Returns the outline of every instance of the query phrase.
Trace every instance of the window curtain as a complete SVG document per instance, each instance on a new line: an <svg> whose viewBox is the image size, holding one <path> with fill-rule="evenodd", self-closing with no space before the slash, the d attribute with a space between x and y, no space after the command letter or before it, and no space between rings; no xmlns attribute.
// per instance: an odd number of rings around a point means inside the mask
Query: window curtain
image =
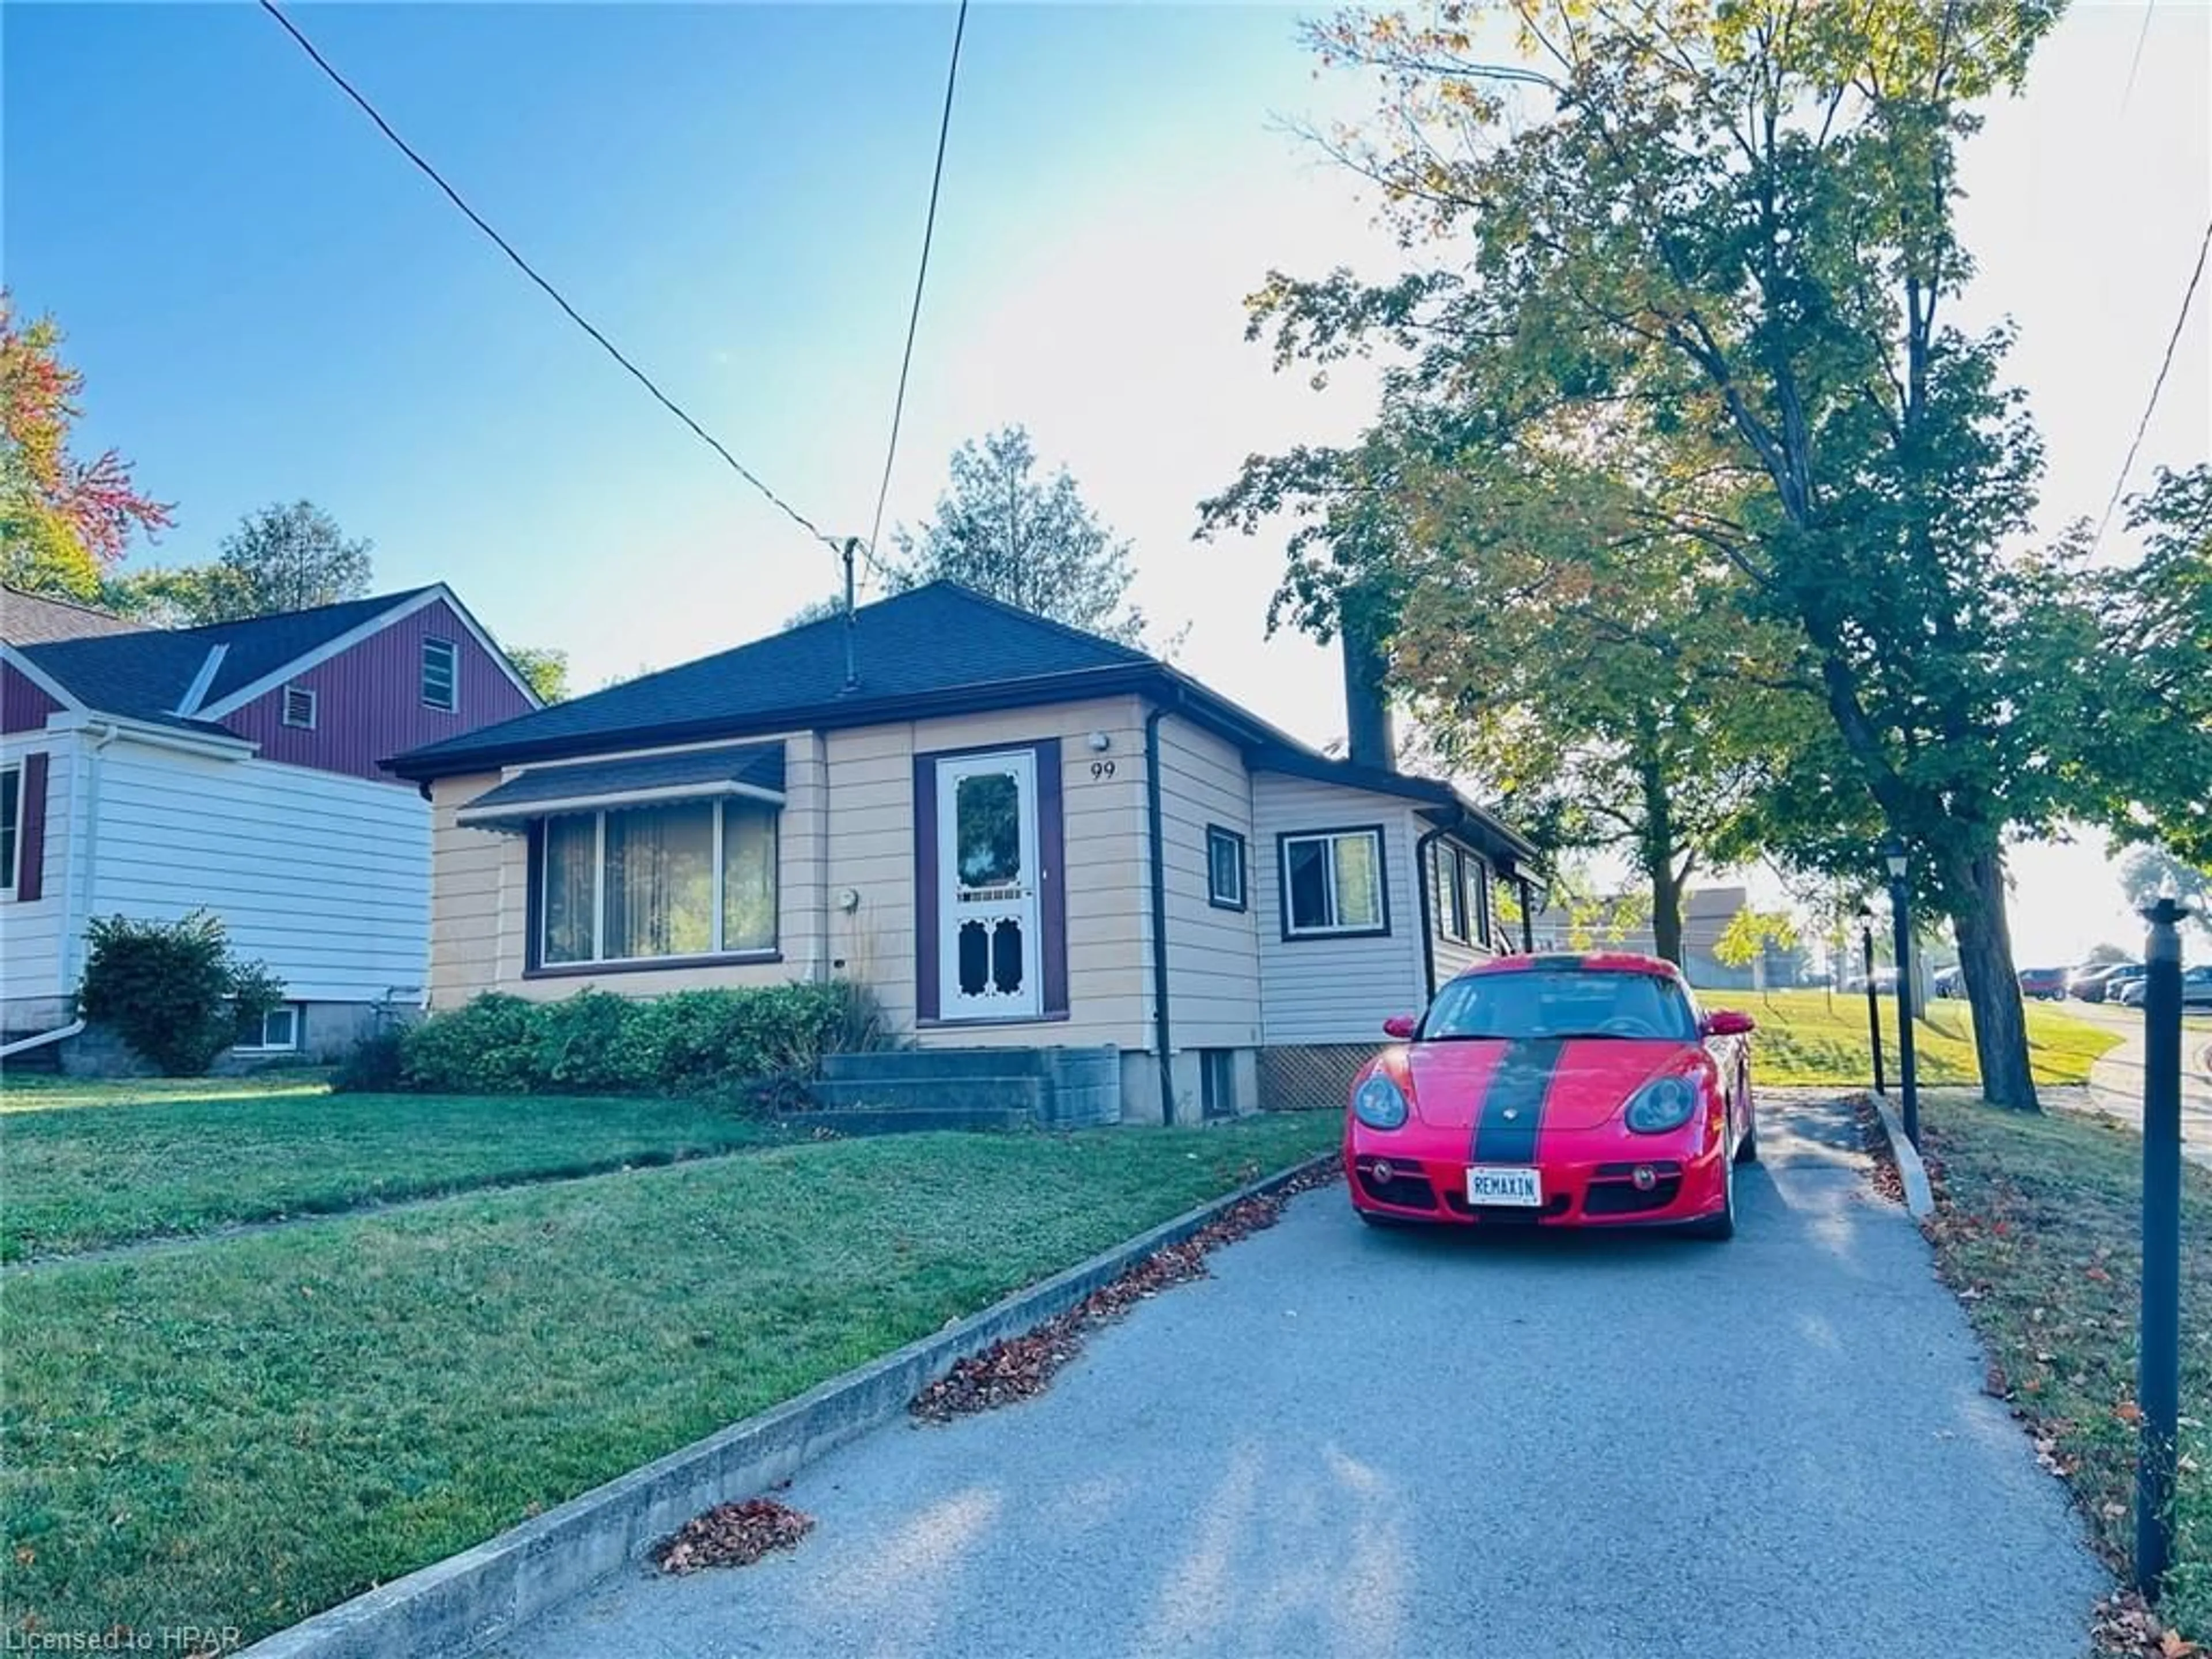
<svg viewBox="0 0 2212 1659"><path fill-rule="evenodd" d="M594 942L597 844L597 820L592 815L556 817L546 821L544 832L544 939L543 960L550 965L592 960Z"/></svg>
<svg viewBox="0 0 2212 1659"><path fill-rule="evenodd" d="M666 956L703 955L713 951L713 890L715 807L710 802L610 812L605 815L605 938L602 955L610 960Z"/></svg>
<svg viewBox="0 0 2212 1659"><path fill-rule="evenodd" d="M776 890L777 814L773 808L732 801L724 805L723 878L723 950L728 951L771 949L777 941Z"/></svg>

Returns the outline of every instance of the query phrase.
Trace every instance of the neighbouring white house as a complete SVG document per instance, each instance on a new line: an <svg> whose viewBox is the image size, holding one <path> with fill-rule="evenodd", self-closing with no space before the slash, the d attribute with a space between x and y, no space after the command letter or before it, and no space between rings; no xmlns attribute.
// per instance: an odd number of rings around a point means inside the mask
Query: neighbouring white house
<svg viewBox="0 0 2212 1659"><path fill-rule="evenodd" d="M286 983L288 1002L241 1042L250 1051L332 1055L381 1007L421 1003L429 944L430 810L421 792L381 764L392 754L538 708L538 699L448 588L436 585L404 592L193 629L144 629L100 612L9 590L0 592L0 1025L10 1044L68 1029L91 917L173 920L203 908L222 917L239 954L264 961Z"/></svg>
<svg viewBox="0 0 2212 1659"><path fill-rule="evenodd" d="M491 990L557 999L591 985L629 994L844 976L866 983L921 1048L1112 1049L1124 1118L1186 1121L1341 1086L1392 1013L1421 1007L1437 980L1493 948L1520 948L1504 918L1527 915L1534 847L1449 784L1395 772L1378 701L1353 726L1353 757L1329 759L1161 661L939 582L721 653L411 751L393 768L427 787L434 806L430 1000L438 1009Z"/></svg>

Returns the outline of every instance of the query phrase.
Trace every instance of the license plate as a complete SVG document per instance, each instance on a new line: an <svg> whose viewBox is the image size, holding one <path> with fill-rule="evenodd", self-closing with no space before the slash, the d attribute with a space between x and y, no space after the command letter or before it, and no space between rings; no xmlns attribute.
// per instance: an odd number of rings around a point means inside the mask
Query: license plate
<svg viewBox="0 0 2212 1659"><path fill-rule="evenodd" d="M1476 1166L1468 1169L1467 1193L1469 1204L1532 1207L1540 1207L1543 1201L1540 1170L1528 1167Z"/></svg>

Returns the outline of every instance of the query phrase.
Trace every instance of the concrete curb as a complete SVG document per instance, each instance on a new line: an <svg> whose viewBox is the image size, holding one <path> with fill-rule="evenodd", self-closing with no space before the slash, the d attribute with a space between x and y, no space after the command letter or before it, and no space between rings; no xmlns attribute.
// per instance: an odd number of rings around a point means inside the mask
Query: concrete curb
<svg viewBox="0 0 2212 1659"><path fill-rule="evenodd" d="M472 1652L634 1561L694 1516L716 1504L758 1494L817 1458L901 1414L913 1396L960 1360L1072 1307L1158 1249L1190 1237L1237 1203L1272 1193L1309 1170L1334 1165L1340 1155L1333 1150L1211 1201L939 1332L593 1489L488 1540L270 1635L244 1651L253 1659L408 1659Z"/></svg>
<svg viewBox="0 0 2212 1659"><path fill-rule="evenodd" d="M1906 1137L1895 1104L1883 1093L1869 1091L1869 1097L1876 1109L1901 1178L1907 1212L1917 1223L1932 1217L1936 1208L1931 1187L1920 1154Z"/></svg>

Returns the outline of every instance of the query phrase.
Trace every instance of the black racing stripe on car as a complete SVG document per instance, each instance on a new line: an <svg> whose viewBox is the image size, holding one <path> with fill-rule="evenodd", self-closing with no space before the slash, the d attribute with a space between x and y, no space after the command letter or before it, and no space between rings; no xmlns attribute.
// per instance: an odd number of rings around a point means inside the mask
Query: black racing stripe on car
<svg viewBox="0 0 2212 1659"><path fill-rule="evenodd" d="M1538 1138L1545 1103L1565 1043L1562 1038L1519 1040L1510 1044L1491 1074L1475 1117L1470 1151L1471 1161L1477 1164L1526 1164L1535 1163Z"/></svg>

